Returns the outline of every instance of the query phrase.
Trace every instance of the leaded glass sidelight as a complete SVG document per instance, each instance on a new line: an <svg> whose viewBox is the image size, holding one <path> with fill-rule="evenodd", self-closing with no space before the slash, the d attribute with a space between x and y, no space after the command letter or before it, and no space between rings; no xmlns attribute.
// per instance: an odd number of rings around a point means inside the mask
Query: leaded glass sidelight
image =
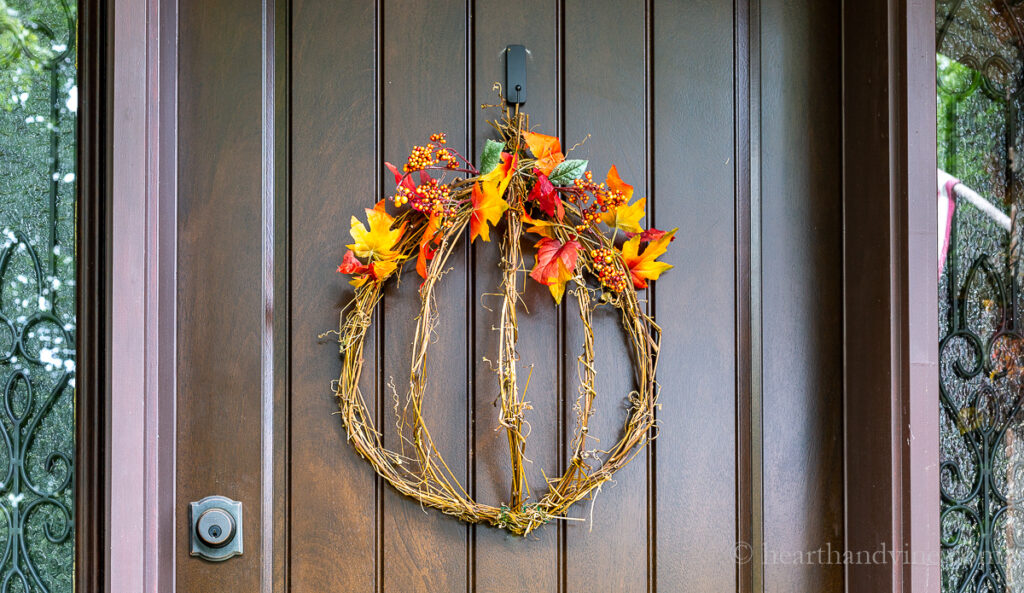
<svg viewBox="0 0 1024 593"><path fill-rule="evenodd" d="M1024 394L1024 305L1021 219L1017 220L1022 198L1022 150L1024 146L1024 2L1005 0L938 0L937 6L937 132L939 228L940 425L941 431L941 560L943 592L999 593L1024 590L1024 517L1020 513L1024 494L1024 416L1020 411Z"/></svg>
<svg viewBox="0 0 1024 593"><path fill-rule="evenodd" d="M76 70L77 6L66 0L0 0L0 592L71 592L73 588L73 494L75 351L75 267L77 74Z"/></svg>

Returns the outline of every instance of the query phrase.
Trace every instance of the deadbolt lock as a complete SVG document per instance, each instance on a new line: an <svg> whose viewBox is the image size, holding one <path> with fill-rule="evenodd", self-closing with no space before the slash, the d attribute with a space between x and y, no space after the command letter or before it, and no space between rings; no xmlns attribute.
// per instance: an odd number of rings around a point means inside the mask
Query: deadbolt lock
<svg viewBox="0 0 1024 593"><path fill-rule="evenodd" d="M242 521L242 503L220 496L209 496L197 502L191 502L189 511L191 528L190 533L191 555L211 561L223 561L243 553Z"/></svg>

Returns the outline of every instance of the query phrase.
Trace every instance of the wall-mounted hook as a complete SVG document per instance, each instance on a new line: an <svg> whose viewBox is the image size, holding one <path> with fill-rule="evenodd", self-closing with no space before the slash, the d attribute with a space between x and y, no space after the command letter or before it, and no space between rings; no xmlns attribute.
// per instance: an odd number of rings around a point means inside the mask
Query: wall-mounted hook
<svg viewBox="0 0 1024 593"><path fill-rule="evenodd" d="M506 66L506 75L505 84L506 100L509 104L516 105L524 104L527 98L526 48L522 45L508 45L505 50Z"/></svg>

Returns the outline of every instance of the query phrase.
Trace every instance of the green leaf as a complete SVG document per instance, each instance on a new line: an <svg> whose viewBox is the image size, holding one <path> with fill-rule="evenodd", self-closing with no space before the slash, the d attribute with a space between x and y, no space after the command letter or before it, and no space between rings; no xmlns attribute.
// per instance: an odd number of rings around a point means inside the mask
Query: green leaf
<svg viewBox="0 0 1024 593"><path fill-rule="evenodd" d="M573 181L582 177L586 170L589 164L587 160L575 159L570 159L561 163L554 169L549 177L550 182L557 186L563 186L570 185Z"/></svg>
<svg viewBox="0 0 1024 593"><path fill-rule="evenodd" d="M501 158L500 156L505 143L488 139L482 153L481 158L480 173L485 174L491 172L500 162Z"/></svg>

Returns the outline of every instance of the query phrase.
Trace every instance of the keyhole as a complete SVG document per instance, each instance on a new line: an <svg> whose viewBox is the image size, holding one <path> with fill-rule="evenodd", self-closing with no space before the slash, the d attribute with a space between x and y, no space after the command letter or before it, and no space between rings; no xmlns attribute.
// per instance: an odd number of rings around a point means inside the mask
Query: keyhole
<svg viewBox="0 0 1024 593"><path fill-rule="evenodd" d="M217 538L221 535L222 531L220 525L211 525L208 530L208 534L213 538Z"/></svg>

